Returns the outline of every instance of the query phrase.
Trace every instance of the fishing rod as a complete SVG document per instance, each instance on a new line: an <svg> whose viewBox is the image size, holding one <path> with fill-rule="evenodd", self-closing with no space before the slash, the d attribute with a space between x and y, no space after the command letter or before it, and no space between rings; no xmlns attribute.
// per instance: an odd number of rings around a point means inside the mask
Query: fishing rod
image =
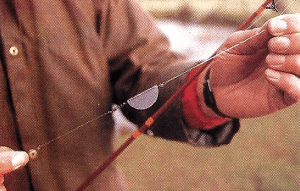
<svg viewBox="0 0 300 191"><path fill-rule="evenodd" d="M75 191L82 191L102 172L126 149L129 145L148 129L153 125L153 124L167 109L183 92L201 73L206 66L208 65L211 60L231 50L241 44L246 42L246 40L234 46L221 52L222 53L215 54L208 59L203 62L196 62L196 67L191 68L197 71L181 85L169 99L151 116L136 130L132 133L130 137L117 149L95 170ZM246 19L246 20L243 24L239 26L237 30L242 30L246 29L249 25L257 16L261 14L264 9L273 1L274 10L277 10L274 0L266 0L250 17ZM249 40L250 38L246 39ZM162 85L165 83L161 84Z"/></svg>

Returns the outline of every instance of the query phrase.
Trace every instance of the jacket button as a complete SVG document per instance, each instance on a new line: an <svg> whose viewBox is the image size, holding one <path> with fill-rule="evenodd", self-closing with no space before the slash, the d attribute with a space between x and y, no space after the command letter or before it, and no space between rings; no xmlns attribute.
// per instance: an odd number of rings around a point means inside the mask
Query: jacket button
<svg viewBox="0 0 300 191"><path fill-rule="evenodd" d="M18 54L18 48L16 46L12 46L9 50L10 54L13 56L19 55Z"/></svg>

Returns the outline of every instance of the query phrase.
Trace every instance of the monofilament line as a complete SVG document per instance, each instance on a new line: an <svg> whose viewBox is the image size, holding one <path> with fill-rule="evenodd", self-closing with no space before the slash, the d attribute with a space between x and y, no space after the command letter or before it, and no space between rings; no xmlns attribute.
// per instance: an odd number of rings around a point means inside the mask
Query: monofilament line
<svg viewBox="0 0 300 191"><path fill-rule="evenodd" d="M266 30L263 30L258 33L244 40L237 44L236 44L229 48L215 55L200 63L195 65L194 67L190 68L176 76L175 76L164 82L159 85L159 87L163 87L169 83L169 82L173 81L182 76L188 73L192 70L203 64L204 64L231 50L237 47L242 44L246 43L246 42L264 32ZM40 150L41 148L46 146L57 140L67 136L68 135L91 123L99 119L103 118L103 117L112 113L117 110L117 109L123 107L127 103L123 103L123 104L109 111L86 122L67 132L45 143L38 146L37 150ZM149 92L154 86L148 89L129 99L127 100L133 100L138 98Z"/></svg>
<svg viewBox="0 0 300 191"><path fill-rule="evenodd" d="M123 105L118 106L107 112L92 119L84 123L69 131L61 135L60 135L53 139L43 144L39 145L38 144L37 150L39 150L44 147L48 145L57 140L67 136L68 135L74 132L87 125L104 117L107 115L111 114L112 113L118 109L119 109L125 105L126 103L121 104Z"/></svg>
<svg viewBox="0 0 300 191"><path fill-rule="evenodd" d="M190 72L194 69L222 55L247 42L251 39L261 34L267 30L261 30L261 31L246 39L232 46L231 47L216 54L201 62L179 74L173 77L166 81L159 84L158 87L162 88L170 82L175 80L184 75ZM104 117L107 115L111 114L115 111L123 107L128 103L125 102L113 109L86 122L63 134L45 143L38 145L37 151L57 140L67 136L80 129L87 125ZM143 94L148 93L154 86L150 88L127 100L134 100L136 96L136 98L143 96ZM278 15L282 15L296 0L294 0ZM181 63L184 64L191 64L191 62L187 62L185 63ZM254 25L252 23L252 25L250 27ZM261 19L261 18L262 17L258 18ZM195 61L192 62L195 63ZM281 1L277 2L278 3ZM247 29L249 28L248 26Z"/></svg>

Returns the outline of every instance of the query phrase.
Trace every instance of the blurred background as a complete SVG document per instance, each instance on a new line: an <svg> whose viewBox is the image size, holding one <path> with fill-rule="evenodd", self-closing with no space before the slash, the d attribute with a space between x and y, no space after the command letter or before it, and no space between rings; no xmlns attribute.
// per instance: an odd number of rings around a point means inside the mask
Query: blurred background
<svg viewBox="0 0 300 191"><path fill-rule="evenodd" d="M142 190L208 190L269 190L273 191L280 190L300 190L300 103L292 107L271 115L264 117L252 119L241 120L241 128L229 145L217 148L196 148L189 145L146 136L139 137L117 160L119 167L125 175L129 190L137 191ZM173 50L193 60L201 60L209 57L244 20L251 15L265 0L145 0L139 0L138 4L147 12L155 18L159 27L169 39ZM282 0L277 5L280 13L270 10L265 10L260 19L252 27L259 26L270 18L280 14L284 9L286 13L293 13L300 12L300 0ZM116 121L116 147L125 141L136 127L125 119L120 112L115 112L114 116Z"/></svg>

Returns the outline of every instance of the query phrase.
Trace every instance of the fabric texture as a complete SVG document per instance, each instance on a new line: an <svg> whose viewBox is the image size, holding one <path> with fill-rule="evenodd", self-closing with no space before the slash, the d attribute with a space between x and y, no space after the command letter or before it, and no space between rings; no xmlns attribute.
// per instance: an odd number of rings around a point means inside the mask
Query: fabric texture
<svg viewBox="0 0 300 191"><path fill-rule="evenodd" d="M110 114L88 123L87 122L111 110L112 103L122 103L132 96L181 72L190 66L181 64L186 59L170 51L168 41L155 26L155 22L134 2L129 0L44 0L34 1L20 0L16 1L0 0L0 36L2 44L1 50L0 81L0 145L11 147L12 149L28 151L60 136L83 124L86 125L40 149L36 160L32 161L23 169L5 176L5 184L8 190L35 190L40 191L49 190L73 190L107 158L113 149L113 120ZM181 103L179 99L172 106L157 122L153 130L155 136L163 137L167 139L187 142L195 145L208 146L215 146L228 143L232 138L239 126L236 120L229 122L210 131L205 131L189 128L182 113ZM160 89L159 99L152 108L144 111L138 111L128 106L123 108L126 116L137 124L141 124L152 113L168 98L185 79L184 77ZM112 164L89 186L89 190L119 190L123 189L118 177L118 170Z"/></svg>

